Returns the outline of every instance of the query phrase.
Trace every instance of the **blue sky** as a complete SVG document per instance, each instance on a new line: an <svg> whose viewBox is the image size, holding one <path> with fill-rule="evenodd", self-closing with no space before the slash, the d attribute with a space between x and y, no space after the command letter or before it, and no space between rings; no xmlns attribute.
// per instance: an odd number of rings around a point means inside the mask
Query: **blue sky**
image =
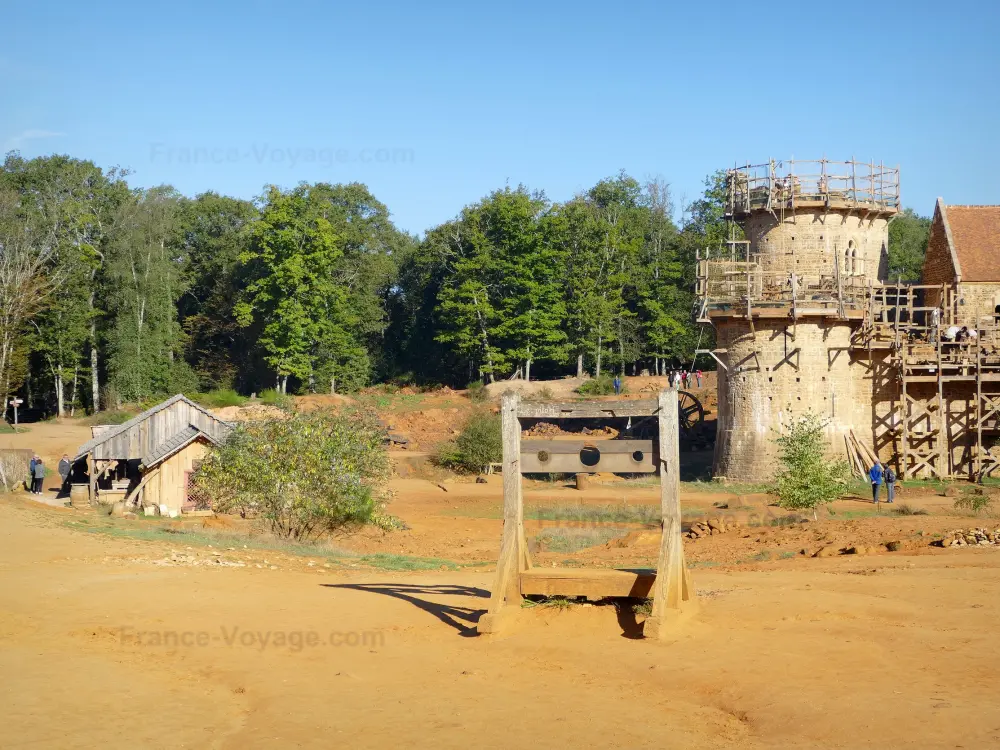
<svg viewBox="0 0 1000 750"><path fill-rule="evenodd" d="M697 196L707 173L733 164L780 158L876 159L901 166L903 204L930 215L937 195L949 203L1000 203L1000 11L996 2L684 3L448 3L181 0L167 4L92 2L7 3L1 17L6 47L0 48L0 151L17 148L27 157L57 152L131 169L133 185L170 184L189 196L208 189L252 199L269 183L290 187L301 181L365 182L390 209L399 227L420 234L505 183L527 185L561 201L623 168L637 178L661 177L670 182L678 205Z"/></svg>

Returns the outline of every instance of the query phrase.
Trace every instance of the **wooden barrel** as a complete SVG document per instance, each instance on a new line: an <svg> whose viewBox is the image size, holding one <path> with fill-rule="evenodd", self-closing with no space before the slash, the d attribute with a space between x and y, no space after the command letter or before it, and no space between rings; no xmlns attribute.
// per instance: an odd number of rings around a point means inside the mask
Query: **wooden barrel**
<svg viewBox="0 0 1000 750"><path fill-rule="evenodd" d="M71 505L75 508L89 508L90 504L89 491L89 484L72 484L70 488L70 499Z"/></svg>

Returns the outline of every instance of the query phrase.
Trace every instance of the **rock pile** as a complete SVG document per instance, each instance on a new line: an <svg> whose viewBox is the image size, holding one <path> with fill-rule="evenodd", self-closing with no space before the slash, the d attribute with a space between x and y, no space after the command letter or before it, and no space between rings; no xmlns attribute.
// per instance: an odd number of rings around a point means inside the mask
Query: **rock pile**
<svg viewBox="0 0 1000 750"><path fill-rule="evenodd" d="M939 540L940 546L944 547L965 546L1000 546L1000 527L991 531L986 528L971 528L967 530L957 529L945 535L943 539Z"/></svg>
<svg viewBox="0 0 1000 750"><path fill-rule="evenodd" d="M553 436L562 434L562 430L557 425L547 422L539 422L524 432L525 436L534 437Z"/></svg>
<svg viewBox="0 0 1000 750"><path fill-rule="evenodd" d="M697 521L692 523L689 531L684 536L689 539L696 539L712 535L722 534L736 529L740 524L736 519L723 517L714 517L703 521Z"/></svg>

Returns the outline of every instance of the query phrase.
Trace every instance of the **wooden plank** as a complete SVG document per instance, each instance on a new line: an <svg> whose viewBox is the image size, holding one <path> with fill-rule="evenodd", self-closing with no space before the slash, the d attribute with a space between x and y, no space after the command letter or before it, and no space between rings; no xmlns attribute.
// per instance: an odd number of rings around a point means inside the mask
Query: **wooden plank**
<svg viewBox="0 0 1000 750"><path fill-rule="evenodd" d="M520 449L521 429L518 419L520 395L509 390L502 395L501 404L503 459L502 473L504 502L504 516L501 546L494 583L487 613L480 618L477 627L479 633L490 633L499 631L500 613L505 604L521 604L519 574L530 566L523 527L523 505L520 463Z"/></svg>
<svg viewBox="0 0 1000 750"><path fill-rule="evenodd" d="M591 599L618 597L647 598L652 588L656 577L656 571L648 569L625 570L557 568L535 568L520 575L520 591L522 595L578 597L586 596Z"/></svg>
<svg viewBox="0 0 1000 750"><path fill-rule="evenodd" d="M652 416L656 413L657 401L650 399L636 399L634 400L612 400L600 402L538 403L523 403L519 406L517 417L522 418L560 419L569 418L600 418Z"/></svg>
<svg viewBox="0 0 1000 750"><path fill-rule="evenodd" d="M521 473L585 473L589 472L652 473L656 471L653 453L654 445L652 440L604 440L591 441L531 440L521 441ZM588 460L584 461L585 454Z"/></svg>
<svg viewBox="0 0 1000 750"><path fill-rule="evenodd" d="M665 634L668 620L677 615L686 604L693 602L694 592L685 563L681 533L678 391L671 389L660 393L658 400L660 483L661 492L662 536L656 578L652 593L653 603L651 616L644 624L644 636L657 639Z"/></svg>

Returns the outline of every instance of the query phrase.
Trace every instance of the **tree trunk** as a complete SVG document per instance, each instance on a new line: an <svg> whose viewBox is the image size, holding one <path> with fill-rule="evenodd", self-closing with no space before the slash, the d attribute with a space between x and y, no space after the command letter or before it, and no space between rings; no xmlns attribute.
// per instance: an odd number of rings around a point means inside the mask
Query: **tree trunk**
<svg viewBox="0 0 1000 750"><path fill-rule="evenodd" d="M55 374L55 386L57 406L57 416L61 418L65 416L64 391L64 386L62 372L62 368L60 365Z"/></svg>
<svg viewBox="0 0 1000 750"><path fill-rule="evenodd" d="M602 355L603 343L602 337L599 336L598 339L595 360L596 358L595 371L595 377L599 378L601 374Z"/></svg>
<svg viewBox="0 0 1000 750"><path fill-rule="evenodd" d="M331 377L330 382L330 393L331 395L336 393L336 381L335 377Z"/></svg>
<svg viewBox="0 0 1000 750"><path fill-rule="evenodd" d="M70 417L75 416L75 407L78 393L79 367L75 365L72 386L70 408Z"/></svg>
<svg viewBox="0 0 1000 750"><path fill-rule="evenodd" d="M287 385L288 375L283 375L281 378L280 391L283 395L287 393Z"/></svg>
<svg viewBox="0 0 1000 750"><path fill-rule="evenodd" d="M584 375L584 357L582 353L579 353L577 360L577 373L576 377L582 379Z"/></svg>
<svg viewBox="0 0 1000 750"><path fill-rule="evenodd" d="M525 368L524 373L526 382L530 382L530 370L532 361L529 357L525 364Z"/></svg>
<svg viewBox="0 0 1000 750"><path fill-rule="evenodd" d="M92 322L90 331L91 345L90 358L91 374L92 406L95 413L100 411L100 387L98 365L99 364L98 357L96 333L96 323ZM91 307L93 307L93 301L91 298Z"/></svg>

